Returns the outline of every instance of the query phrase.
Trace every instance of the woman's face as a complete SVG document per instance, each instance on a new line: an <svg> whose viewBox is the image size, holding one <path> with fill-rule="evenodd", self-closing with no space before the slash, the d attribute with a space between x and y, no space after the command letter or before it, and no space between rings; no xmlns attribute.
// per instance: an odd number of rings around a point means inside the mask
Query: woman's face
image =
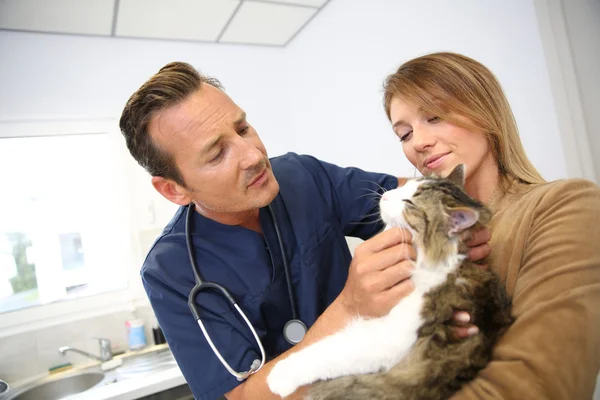
<svg viewBox="0 0 600 400"><path fill-rule="evenodd" d="M424 175L434 173L439 176L447 176L457 164L464 164L466 168L466 178L467 186L474 180L484 183L486 178L493 178L492 174L497 174L497 167L486 138L483 133L469 130L444 121L433 115L425 115L419 107L403 101L395 96L390 103L390 112L391 122L395 133L401 140L404 152L409 161Z"/></svg>

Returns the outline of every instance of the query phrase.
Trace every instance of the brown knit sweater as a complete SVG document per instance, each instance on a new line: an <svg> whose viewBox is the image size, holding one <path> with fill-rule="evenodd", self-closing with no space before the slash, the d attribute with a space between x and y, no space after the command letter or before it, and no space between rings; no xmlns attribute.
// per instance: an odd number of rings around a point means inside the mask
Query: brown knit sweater
<svg viewBox="0 0 600 400"><path fill-rule="evenodd" d="M517 319L495 347L492 361L477 377L454 396L451 400L484 399L535 399L588 400L592 397L600 365L600 187L587 181L571 179L539 185L513 184L507 193L496 194L488 206L493 210L490 268L500 276L513 303L513 314Z"/></svg>

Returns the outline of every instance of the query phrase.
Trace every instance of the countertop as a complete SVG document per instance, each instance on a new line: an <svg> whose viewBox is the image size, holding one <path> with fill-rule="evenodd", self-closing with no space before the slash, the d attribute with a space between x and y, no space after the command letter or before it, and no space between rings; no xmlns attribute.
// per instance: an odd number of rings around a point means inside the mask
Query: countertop
<svg viewBox="0 0 600 400"><path fill-rule="evenodd" d="M76 395L71 396L65 399L72 400L130 400L135 399L185 384L186 382L179 368L175 366L170 369L124 380L103 386L97 386L89 390Z"/></svg>

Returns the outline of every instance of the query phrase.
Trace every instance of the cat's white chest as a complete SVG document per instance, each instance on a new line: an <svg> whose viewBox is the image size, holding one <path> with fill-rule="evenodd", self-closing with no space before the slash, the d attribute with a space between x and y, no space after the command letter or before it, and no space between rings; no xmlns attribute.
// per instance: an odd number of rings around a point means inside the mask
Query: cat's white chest
<svg viewBox="0 0 600 400"><path fill-rule="evenodd" d="M390 369L409 353L417 339L417 332L423 322L421 311L425 294L432 288L445 281L451 269L446 267L436 268L422 268L418 266L412 277L415 284L415 290L392 309L389 314L381 318L369 319L357 318L342 330L292 355L277 364L271 372L267 381L272 392L286 397L300 386L320 380L336 378L341 376L372 373Z"/></svg>
<svg viewBox="0 0 600 400"><path fill-rule="evenodd" d="M383 329L398 333L396 343L391 344L391 348L398 351L397 357L384 365L384 369L389 369L404 357L416 341L418 330L424 322L421 313L426 293L446 280L450 269L446 268L427 269L418 267L413 274L412 279L415 285L415 290L394 307L387 316L382 318L386 325Z"/></svg>

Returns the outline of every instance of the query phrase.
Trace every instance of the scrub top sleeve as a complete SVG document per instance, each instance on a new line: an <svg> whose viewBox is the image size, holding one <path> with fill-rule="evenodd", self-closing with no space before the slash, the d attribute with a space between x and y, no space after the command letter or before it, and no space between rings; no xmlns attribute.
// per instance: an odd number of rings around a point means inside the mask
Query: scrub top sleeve
<svg viewBox="0 0 600 400"><path fill-rule="evenodd" d="M384 227L379 221L378 193L380 195L385 191L397 188L398 184L397 177L385 174L367 172L358 168L352 167L343 168L317 159L311 156L298 156L302 162L313 174L324 198L329 201L342 228L345 236L358 237L365 240L377 234Z"/></svg>
<svg viewBox="0 0 600 400"><path fill-rule="evenodd" d="M187 296L173 289L161 276L147 270L142 273L142 281L153 309L171 350L184 376L196 399L213 400L218 398L233 389L240 384L224 367L213 352L189 309L187 302ZM238 371L248 370L253 360L258 357L257 352L247 340L230 324L218 314L201 307L200 311L202 319L213 341L227 362Z"/></svg>

